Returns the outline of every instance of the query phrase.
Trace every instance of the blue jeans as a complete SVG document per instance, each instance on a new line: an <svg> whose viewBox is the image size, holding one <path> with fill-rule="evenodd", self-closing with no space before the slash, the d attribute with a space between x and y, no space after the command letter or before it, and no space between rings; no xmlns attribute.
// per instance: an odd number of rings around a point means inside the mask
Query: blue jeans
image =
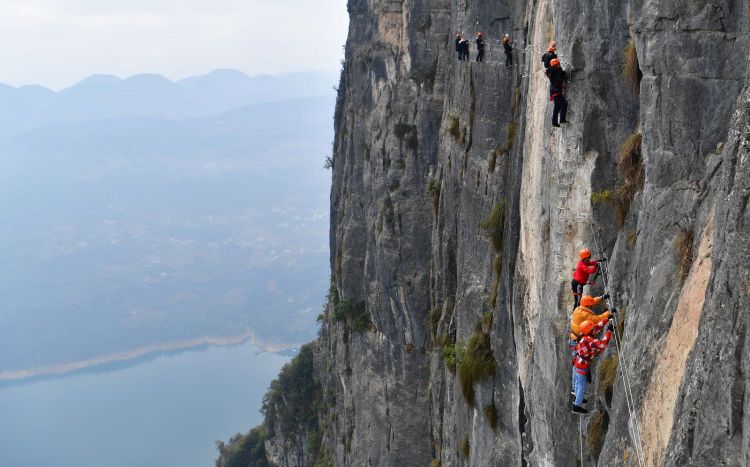
<svg viewBox="0 0 750 467"><path fill-rule="evenodd" d="M575 400L574 404L580 407L583 402L586 388L588 383L587 378L587 374L581 374L577 372L574 366L573 373L573 388L575 395Z"/></svg>

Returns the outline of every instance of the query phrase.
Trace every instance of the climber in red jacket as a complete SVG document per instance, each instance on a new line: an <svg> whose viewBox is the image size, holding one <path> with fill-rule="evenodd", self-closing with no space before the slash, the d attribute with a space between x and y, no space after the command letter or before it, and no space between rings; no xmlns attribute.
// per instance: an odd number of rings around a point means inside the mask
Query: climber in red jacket
<svg viewBox="0 0 750 467"><path fill-rule="evenodd" d="M589 283L589 278L591 274L595 274L598 270L599 264L597 263L606 261L606 258L603 258L598 261L591 259L591 253L588 248L584 248L579 253L579 262L578 262L571 282L571 286L574 297L574 304L573 311L580 305L580 298L583 293L583 286L594 283Z"/></svg>
<svg viewBox="0 0 750 467"><path fill-rule="evenodd" d="M590 370L591 360L605 349L612 336L612 331L615 323L611 320L601 320L598 324L591 321L586 321L581 325L582 337L579 339L575 348L576 354L572 361L573 365L573 390L575 397L572 408L572 412L578 414L584 414L589 412L581 406L585 401L584 397L587 384L590 382ZM608 325L604 336L601 340L591 336L600 332L604 325Z"/></svg>

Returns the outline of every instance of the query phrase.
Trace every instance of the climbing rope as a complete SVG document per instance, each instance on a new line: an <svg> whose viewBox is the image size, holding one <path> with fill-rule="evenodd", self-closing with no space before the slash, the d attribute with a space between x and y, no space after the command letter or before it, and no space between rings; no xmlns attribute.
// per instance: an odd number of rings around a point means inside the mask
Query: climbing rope
<svg viewBox="0 0 750 467"><path fill-rule="evenodd" d="M612 318L615 324L614 329L615 346L619 356L619 367L621 374L624 388L625 388L626 403L629 414L629 420L631 435L637 455L639 466L645 466L644 454L640 434L640 429L636 413L636 408L635 399L633 395L628 366L625 359L622 349L622 340L619 334L618 325L616 314L612 313ZM603 261L601 268L601 275L604 285L604 294L610 294L609 302L614 307L614 301L612 293L609 286L610 282L609 279L607 263ZM595 230L592 225L591 229L593 233L597 251L600 257L604 257L602 245L598 231Z"/></svg>

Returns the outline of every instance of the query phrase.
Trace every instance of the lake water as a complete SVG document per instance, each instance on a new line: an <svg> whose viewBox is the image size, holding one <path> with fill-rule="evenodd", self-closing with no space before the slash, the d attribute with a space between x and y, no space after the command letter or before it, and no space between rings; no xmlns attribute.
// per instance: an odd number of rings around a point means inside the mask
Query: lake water
<svg viewBox="0 0 750 467"><path fill-rule="evenodd" d="M0 386L0 467L212 467L217 454L215 440L226 440L236 432L245 432L262 421L259 411L265 390L289 357L260 352L250 343L231 347L211 348L161 356L132 364L23 383Z"/></svg>

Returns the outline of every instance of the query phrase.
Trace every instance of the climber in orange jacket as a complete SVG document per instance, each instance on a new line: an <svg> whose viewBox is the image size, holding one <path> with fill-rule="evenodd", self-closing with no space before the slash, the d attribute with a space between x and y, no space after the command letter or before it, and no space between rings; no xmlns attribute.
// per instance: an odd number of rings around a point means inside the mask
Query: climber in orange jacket
<svg viewBox="0 0 750 467"><path fill-rule="evenodd" d="M598 261L591 259L592 254L588 248L584 248L579 253L579 260L572 278L571 285L574 297L574 311L579 305L580 298L583 293L583 287L589 284L589 278L591 274L597 273L599 267L598 263L607 261L607 259L603 258Z"/></svg>
<svg viewBox="0 0 750 467"><path fill-rule="evenodd" d="M584 334L582 328L584 322L590 322L597 323L603 320L607 320L611 318L613 313L617 311L614 307L600 314L595 314L592 308L598 305L609 298L608 293L600 297L594 297L587 295L582 296L580 302L580 306L575 309L572 315L570 325L571 331L568 342L572 352L575 356L575 346L580 337Z"/></svg>
<svg viewBox="0 0 750 467"><path fill-rule="evenodd" d="M573 359L573 392L575 397L572 408L572 412L578 414L585 414L589 412L581 406L585 401L584 397L587 384L590 382L590 367L592 359L603 351L613 336L614 323L610 320L605 319L598 322L588 321L584 321L581 325L582 336L578 341L575 348L576 354ZM594 336L600 332L605 325L607 326L605 336L601 339L596 339Z"/></svg>

